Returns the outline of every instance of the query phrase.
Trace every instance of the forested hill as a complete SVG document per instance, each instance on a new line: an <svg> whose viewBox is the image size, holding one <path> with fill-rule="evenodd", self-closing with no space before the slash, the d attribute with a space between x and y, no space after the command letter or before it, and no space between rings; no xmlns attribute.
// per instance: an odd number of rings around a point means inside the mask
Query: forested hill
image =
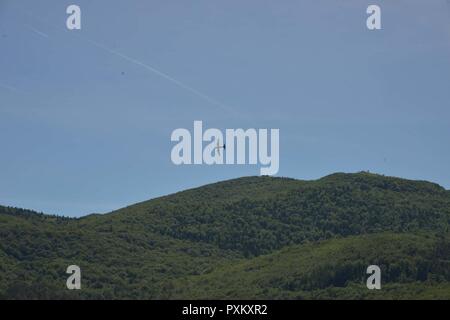
<svg viewBox="0 0 450 320"><path fill-rule="evenodd" d="M147 229L179 239L210 243L225 249L237 250L248 256L260 255L290 244L312 241L338 236L344 236L387 231L404 232L421 230L440 232L448 232L450 212L450 193L438 185L426 182L405 180L366 173L356 174L334 174L315 181L301 181L290 179L263 177L242 178L214 184L135 205L118 211L108 217L104 217L105 224L115 221L139 224L145 222Z"/></svg>
<svg viewBox="0 0 450 320"><path fill-rule="evenodd" d="M362 172L355 174L337 173L312 181L267 177L248 177L221 182L140 203L103 215L92 215L77 219L49 216L19 209L0 207L0 297L7 298L187 298L204 298L202 291L221 298L369 298L373 297L398 298L423 297L450 298L450 247L449 243L450 192L433 183L401 179ZM364 264L380 263L389 276L387 290L372 296L361 286L365 273ZM83 275L83 289L77 292L65 290L65 269L71 264L80 265ZM298 263L297 258L303 256L316 263L317 267ZM280 262L268 268L267 261ZM332 258L335 248L340 259ZM225 274L230 281L219 281ZM333 274L333 268L342 272L338 275Z"/></svg>

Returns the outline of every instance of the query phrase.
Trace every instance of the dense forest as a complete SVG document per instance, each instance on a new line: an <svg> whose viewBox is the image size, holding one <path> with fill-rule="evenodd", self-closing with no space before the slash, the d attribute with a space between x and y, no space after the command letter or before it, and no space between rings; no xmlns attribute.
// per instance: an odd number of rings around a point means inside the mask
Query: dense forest
<svg viewBox="0 0 450 320"><path fill-rule="evenodd" d="M423 181L414 181L361 172L354 174L337 173L314 181L267 177L247 177L217 183L136 204L104 215L92 215L76 219L52 216L16 208L0 207L0 299L9 299L244 299L450 299L450 192L435 184ZM79 265L82 271L82 290L66 290L66 270L68 265ZM366 267L373 264L380 266L382 273L382 290L368 290L366 286Z"/></svg>

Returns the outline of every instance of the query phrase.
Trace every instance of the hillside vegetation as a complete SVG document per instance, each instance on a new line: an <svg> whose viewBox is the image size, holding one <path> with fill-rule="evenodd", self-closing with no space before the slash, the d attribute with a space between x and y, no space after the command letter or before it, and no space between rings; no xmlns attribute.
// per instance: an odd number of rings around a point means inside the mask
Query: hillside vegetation
<svg viewBox="0 0 450 320"><path fill-rule="evenodd" d="M0 298L71 299L100 299L233 298L308 299L409 299L413 298L450 299L450 192L433 183L407 180L366 173L350 174L337 173L314 181L301 181L287 178L247 177L213 184L140 203L103 215L94 215L73 219L45 215L26 210L0 207ZM382 268L382 290L372 291L365 287L366 267L373 263ZM82 272L82 290L70 291L65 288L67 265L80 265Z"/></svg>

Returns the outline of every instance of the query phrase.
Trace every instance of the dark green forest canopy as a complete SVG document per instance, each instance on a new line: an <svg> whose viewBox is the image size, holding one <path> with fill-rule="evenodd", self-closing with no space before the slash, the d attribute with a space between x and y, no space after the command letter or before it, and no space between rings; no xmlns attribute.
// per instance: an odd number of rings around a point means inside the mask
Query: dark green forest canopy
<svg viewBox="0 0 450 320"><path fill-rule="evenodd" d="M46 215L23 209L0 207L0 297L7 298L198 298L216 297L221 298L415 298L450 298L449 278L450 262L449 228L450 216L450 192L435 184L423 181L414 181L361 172L356 174L337 173L312 181L267 177L247 177L217 183L136 204L104 215L92 215L77 219ZM382 266L384 288L375 294L365 288L365 267L378 263ZM65 269L72 264L80 265L83 276L83 289L77 292L65 290Z"/></svg>

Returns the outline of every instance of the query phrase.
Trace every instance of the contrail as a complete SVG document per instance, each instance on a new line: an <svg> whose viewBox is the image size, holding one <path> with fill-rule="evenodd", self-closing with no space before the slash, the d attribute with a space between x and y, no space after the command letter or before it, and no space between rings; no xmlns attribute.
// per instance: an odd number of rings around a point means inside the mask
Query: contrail
<svg viewBox="0 0 450 320"><path fill-rule="evenodd" d="M147 64L129 56L117 51L110 48L102 44L87 38L81 38L84 39L93 45L104 50L125 60L132 63L142 67L149 71L158 75L180 87L211 103L219 107L227 112L237 113L231 109L227 106L194 88L188 85L153 67Z"/></svg>
<svg viewBox="0 0 450 320"><path fill-rule="evenodd" d="M77 34L71 34L77 37L90 43L93 45L127 61L144 68L149 71L171 82L181 88L190 92L200 98L220 108L227 113L231 113L242 118L246 116L240 112L238 113L229 106L192 87L157 69L156 68L136 59L117 51L112 49L107 46L103 44ZM61 31L61 29L50 24L46 21L30 13L25 11L26 14L57 30ZM48 37L49 36L30 26L29 26L32 30L43 36Z"/></svg>
<svg viewBox="0 0 450 320"><path fill-rule="evenodd" d="M49 35L43 32L42 32L30 25L24 25L34 32L39 35L46 38L49 38Z"/></svg>
<svg viewBox="0 0 450 320"><path fill-rule="evenodd" d="M0 87L8 90L11 91L18 93L22 93L19 90L14 87L4 84L0 83Z"/></svg>

